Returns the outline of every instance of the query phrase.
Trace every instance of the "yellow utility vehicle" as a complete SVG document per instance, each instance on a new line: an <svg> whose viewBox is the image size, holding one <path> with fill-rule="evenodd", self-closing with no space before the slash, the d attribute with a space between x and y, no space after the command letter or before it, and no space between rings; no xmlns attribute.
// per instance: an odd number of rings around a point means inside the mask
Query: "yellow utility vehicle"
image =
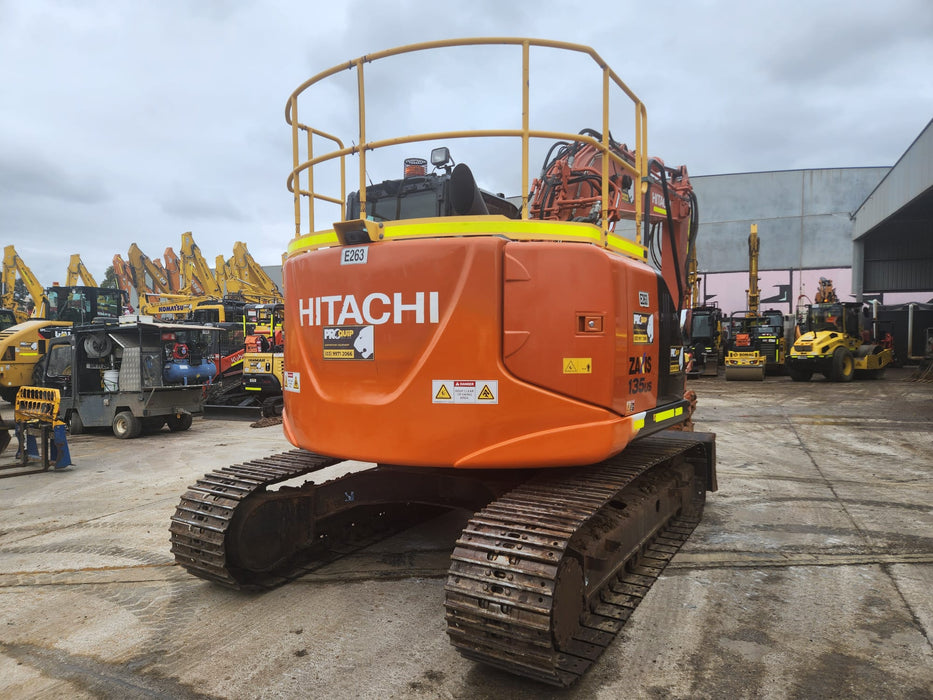
<svg viewBox="0 0 933 700"><path fill-rule="evenodd" d="M801 333L793 345L787 363L788 373L794 381L809 381L814 373L822 374L831 381L847 382L852 380L856 372L871 378L880 376L886 366L893 362L893 348L874 339L878 335L877 331L867 328L868 306L858 302L835 302L831 303L815 303L798 309L798 329Z"/></svg>

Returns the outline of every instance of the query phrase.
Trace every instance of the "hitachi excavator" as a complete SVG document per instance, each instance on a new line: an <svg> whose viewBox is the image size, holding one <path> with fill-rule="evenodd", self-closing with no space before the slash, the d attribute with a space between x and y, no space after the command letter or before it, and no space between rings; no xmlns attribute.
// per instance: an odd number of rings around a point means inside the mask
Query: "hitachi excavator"
<svg viewBox="0 0 933 700"><path fill-rule="evenodd" d="M700 519L706 491L716 489L715 435L677 430L690 418L685 392L684 341L689 312L686 260L697 229L697 205L686 169L647 156L646 108L597 53L588 47L551 41L503 38L438 41L369 54L313 76L290 96L285 113L295 142L289 187L295 196L296 231L285 262L285 434L297 451L214 470L193 484L183 496L170 525L175 560L194 575L236 589L269 589L300 575L305 566L383 528L404 526L443 507L476 511L455 544L445 588L447 629L451 643L466 657L557 686L568 686L593 664ZM420 51L487 47L490 43L511 46L522 91L521 128L474 132L448 131L370 142L366 128L364 65ZM605 85L597 129L571 133L531 129L529 117L530 54L547 48L589 57ZM367 155L393 145L471 137L512 137L521 143L521 197L512 200L479 188L469 166L453 164L448 147L431 150L432 173L425 159L409 159L403 178L367 185ZM360 100L359 131L337 137L303 123L298 106L322 81L355 70ZM317 164L339 162L351 155L359 159L359 189L335 198L310 173ZM610 97L634 102L634 150L610 136ZM314 225L314 202L343 204L339 221L318 231ZM555 141L537 178L529 182L529 145ZM367 463L335 479L322 470L347 459ZM495 180L496 168L474 163L481 181ZM309 479L300 487L273 487L296 476ZM333 145L309 152L312 136Z"/></svg>

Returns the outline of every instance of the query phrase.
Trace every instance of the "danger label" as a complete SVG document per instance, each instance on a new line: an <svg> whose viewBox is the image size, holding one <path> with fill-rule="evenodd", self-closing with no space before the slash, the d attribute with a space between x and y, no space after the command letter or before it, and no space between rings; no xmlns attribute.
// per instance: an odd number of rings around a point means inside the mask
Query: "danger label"
<svg viewBox="0 0 933 700"><path fill-rule="evenodd" d="M498 380L432 380L432 403L441 404L498 404Z"/></svg>

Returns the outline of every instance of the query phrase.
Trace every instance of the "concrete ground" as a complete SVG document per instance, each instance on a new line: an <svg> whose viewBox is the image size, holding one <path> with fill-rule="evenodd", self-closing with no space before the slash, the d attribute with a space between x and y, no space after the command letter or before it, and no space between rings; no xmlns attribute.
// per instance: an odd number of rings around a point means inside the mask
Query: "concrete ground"
<svg viewBox="0 0 933 700"><path fill-rule="evenodd" d="M447 557L466 515L455 512L338 560L286 586L261 595L228 591L192 577L175 564L169 551L168 522L183 490L207 470L288 449L279 427L249 428L247 423L197 420L189 433L163 433L123 442L107 434L74 436L68 441L75 465L67 470L0 479L0 698L287 698L619 698L933 698L933 384L906 381L910 370L898 370L877 381L794 383L783 377L770 377L763 383L707 378L690 381L700 398L695 427L718 433L719 491L709 496L704 520L598 663L576 686L562 692L463 660L446 641L443 605Z"/></svg>

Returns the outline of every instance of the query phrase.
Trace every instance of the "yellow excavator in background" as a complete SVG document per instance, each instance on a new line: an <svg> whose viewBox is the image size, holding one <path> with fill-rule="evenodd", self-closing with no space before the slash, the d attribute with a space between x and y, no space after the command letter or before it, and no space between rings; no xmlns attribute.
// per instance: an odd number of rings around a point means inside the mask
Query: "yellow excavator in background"
<svg viewBox="0 0 933 700"><path fill-rule="evenodd" d="M215 299L223 298L223 292L210 268L194 240L191 232L184 232L182 236L181 254L179 259L181 280L182 286L179 290L179 294L197 297L207 297Z"/></svg>
<svg viewBox="0 0 933 700"><path fill-rule="evenodd" d="M759 241L757 224L752 224L748 240L749 260L749 286L747 290L747 310L732 313L730 321L730 332L724 362L726 380L754 380L763 381L767 370L778 371L783 368L785 361L785 338L783 312L772 310L761 313L760 308L760 293L758 282Z"/></svg>
<svg viewBox="0 0 933 700"><path fill-rule="evenodd" d="M44 289L30 269L18 254L13 245L7 245L4 250L2 277L2 308L12 310L18 322L24 322L32 316L44 317L46 310L46 303ZM22 281L31 299L32 308L28 307L15 298L15 283L18 275Z"/></svg>
<svg viewBox="0 0 933 700"><path fill-rule="evenodd" d="M278 287L265 271L256 261L249 252L245 243L237 241L233 247L233 256L228 263L230 273L229 277L241 286L238 290L229 289L251 297L260 297L252 299L257 303L281 303L283 299L282 294Z"/></svg>
<svg viewBox="0 0 933 700"><path fill-rule="evenodd" d="M168 293L172 291L168 275L161 261L150 259L135 242L130 245L128 252L129 264L134 286L140 299L151 290L162 293Z"/></svg>
<svg viewBox="0 0 933 700"><path fill-rule="evenodd" d="M70 287L75 285L80 281L84 286L93 287L97 287L98 285L95 279L86 267L81 259L80 254L72 254L70 260L67 272L65 285Z"/></svg>

